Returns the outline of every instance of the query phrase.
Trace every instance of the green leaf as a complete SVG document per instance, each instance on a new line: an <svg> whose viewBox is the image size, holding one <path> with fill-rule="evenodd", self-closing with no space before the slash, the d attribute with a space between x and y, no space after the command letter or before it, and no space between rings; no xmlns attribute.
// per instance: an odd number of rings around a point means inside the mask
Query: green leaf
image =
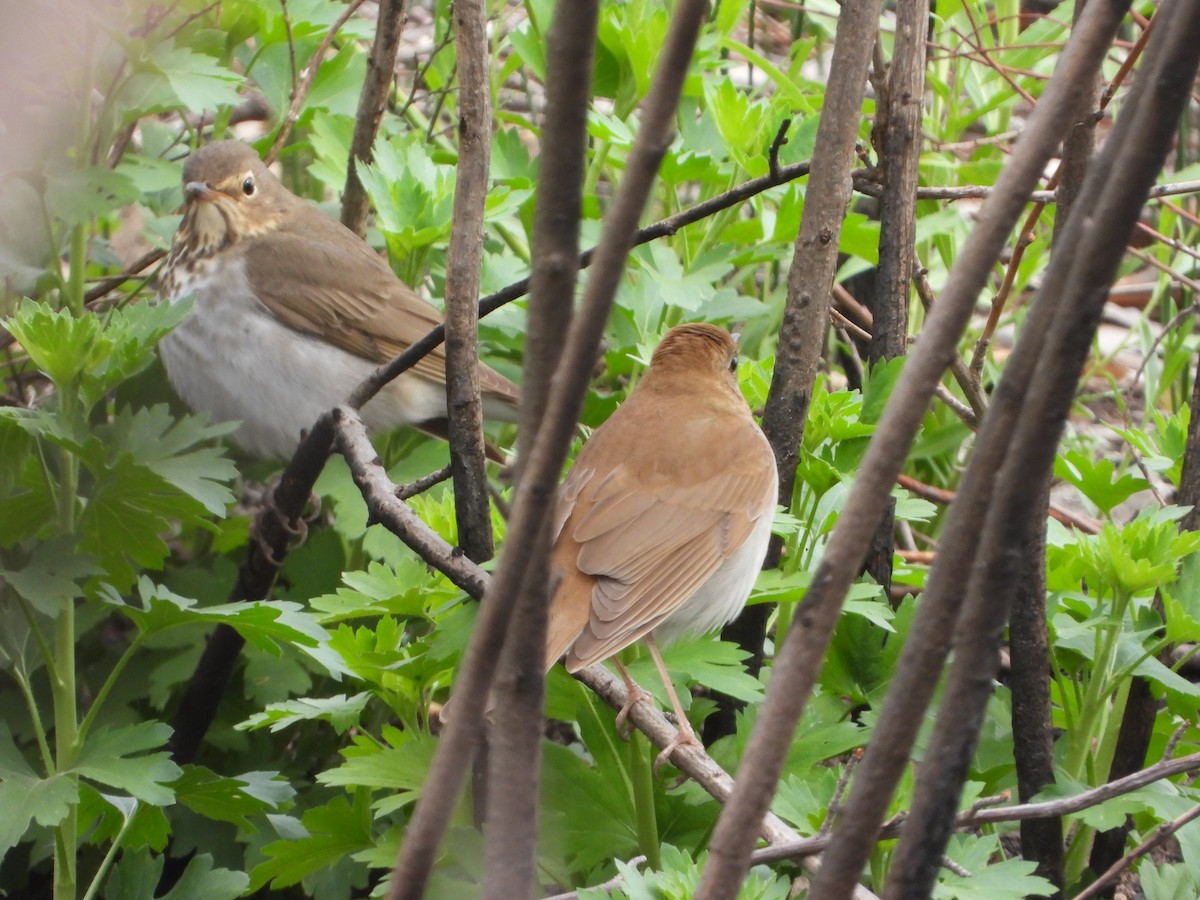
<svg viewBox="0 0 1200 900"><path fill-rule="evenodd" d="M87 412L110 390L147 367L155 359L154 348L158 340L185 317L191 304L137 303L102 314L87 312L77 317L66 310L54 310L45 304L27 300L20 304L4 325L18 338L36 366L62 390L79 390ZM60 429L74 427L74 422L61 424Z"/></svg>
<svg viewBox="0 0 1200 900"><path fill-rule="evenodd" d="M99 319L94 313L75 317L67 309L55 310L47 305L26 299L18 305L12 316L3 321L4 326L21 344L35 366L60 388L70 385L87 365L91 349L98 339L101 329Z"/></svg>
<svg viewBox="0 0 1200 900"><path fill-rule="evenodd" d="M389 791L391 795L375 803L377 814L382 815L415 802L425 782L437 743L431 735L404 731L388 726L383 729L383 737L387 744L382 745L363 735L354 736L353 745L342 751L346 761L336 768L320 773L317 777L319 783L346 786L362 786Z"/></svg>
<svg viewBox="0 0 1200 900"><path fill-rule="evenodd" d="M1054 465L1054 475L1074 485L1107 516L1121 503L1133 495L1150 487L1144 479L1127 473L1117 477L1116 468L1113 462L1106 458L1093 458L1078 450L1070 450L1056 457Z"/></svg>
<svg viewBox="0 0 1200 900"><path fill-rule="evenodd" d="M255 891L269 884L275 890L297 883L306 876L356 853L374 847L369 807L357 799L354 807L343 797L336 797L326 805L308 810L302 817L303 829L301 833L266 845L261 849L267 860L255 867L251 875L249 889Z"/></svg>
<svg viewBox="0 0 1200 900"><path fill-rule="evenodd" d="M79 826L82 833L88 833L90 843L101 846L120 837L122 851L129 851L147 848L158 853L165 848L171 835L171 828L163 808L143 803L133 797L103 793L82 780L79 784Z"/></svg>
<svg viewBox="0 0 1200 900"><path fill-rule="evenodd" d="M39 411L27 410L16 407L0 408L0 498L7 498L16 487L34 448L33 434L15 420L19 418L39 417Z"/></svg>
<svg viewBox="0 0 1200 900"><path fill-rule="evenodd" d="M0 818L0 859L19 842L33 821L45 827L54 827L66 817L71 807L78 799L76 787L70 778L60 774L40 778L28 764L17 747L6 724L0 721L0 806L5 812Z"/></svg>
<svg viewBox="0 0 1200 900"><path fill-rule="evenodd" d="M138 581L138 601L128 603L112 589L101 591L101 598L118 609L135 623L144 638L170 628L201 623L226 624L236 629L253 645L269 653L278 654L280 642L303 648L338 672L345 670L330 653L322 651L328 641L328 633L297 603L286 601L242 602L198 607L195 600L182 597L142 576Z"/></svg>
<svg viewBox="0 0 1200 900"><path fill-rule="evenodd" d="M1144 896L1148 898L1181 898L1200 895L1200 878L1188 863L1172 863L1156 864L1152 859L1145 859L1137 869L1137 877Z"/></svg>
<svg viewBox="0 0 1200 900"><path fill-rule="evenodd" d="M0 577L37 610L50 618L54 618L83 593L79 585L82 580L101 572L92 557L75 551L73 541L67 538L57 538L38 543L23 566L18 569L0 569Z"/></svg>
<svg viewBox="0 0 1200 900"><path fill-rule="evenodd" d="M427 573L428 566L413 558L402 558L393 566L373 561L369 563L366 571L343 572L342 580L345 585L333 594L314 598L309 602L312 609L326 614L324 621L341 621L349 618L387 614L398 616L421 616L431 598L428 593L435 586ZM443 578L434 582L441 589L437 592L447 599L459 593Z"/></svg>
<svg viewBox="0 0 1200 900"><path fill-rule="evenodd" d="M554 827L571 866L585 871L614 859L627 858L637 852L637 840L630 791L622 779L622 769L618 766L605 766L599 759L594 767L571 749L557 744L545 743L543 749L541 804L553 818ZM610 721L604 725L606 738L616 741Z"/></svg>
<svg viewBox="0 0 1200 900"><path fill-rule="evenodd" d="M100 783L124 790L141 801L162 807L173 802L176 795L169 785L183 773L166 752L148 753L144 752L164 745L172 732L166 723L146 721L132 726L109 729L97 729L90 734L74 764L68 770Z"/></svg>
<svg viewBox="0 0 1200 900"><path fill-rule="evenodd" d="M269 726L271 731L275 732L303 721L328 721L340 735L349 728L358 724L361 712L372 696L370 692L361 692L352 696L340 694L327 698L303 698L270 705L263 712L254 714L245 721L236 726L239 730L254 730Z"/></svg>
<svg viewBox="0 0 1200 900"><path fill-rule="evenodd" d="M222 106L232 105L239 101L238 87L242 80L240 75L222 66L213 58L167 41L155 47L123 89L121 95L127 109L139 115L179 105L192 112L213 111Z"/></svg>
<svg viewBox="0 0 1200 900"><path fill-rule="evenodd" d="M197 813L210 819L233 823L246 830L254 830L249 818L275 811L295 795L295 789L277 772L253 772L237 777L223 777L202 766L188 765L173 785L177 801Z"/></svg>
<svg viewBox="0 0 1200 900"><path fill-rule="evenodd" d="M682 676L685 682L676 688L685 707L689 705L690 695L686 687L686 681L692 681L746 702L759 702L763 695L763 684L746 672L743 662L750 655L733 643L702 638L677 641L663 650L663 659L673 679ZM669 699L651 659L646 655L629 665L631 677L654 694L660 703L667 704Z"/></svg>
<svg viewBox="0 0 1200 900"><path fill-rule="evenodd" d="M906 357L901 356L894 359L880 362L870 367L864 378L861 414L861 423L873 425L878 423L894 388L903 370Z"/></svg>
<svg viewBox="0 0 1200 900"><path fill-rule="evenodd" d="M168 893L157 896L156 891L161 878L165 856L153 856L144 850L123 853L104 886L103 895L106 900L167 900L236 900L247 888L251 880L245 873L214 867L212 856L205 853L199 854L190 859L180 878Z"/></svg>
<svg viewBox="0 0 1200 900"><path fill-rule="evenodd" d="M49 176L47 183L47 202L54 217L68 225L84 224L95 218L107 216L122 207L139 201L142 197L133 182L126 174L103 166L91 166Z"/></svg>
<svg viewBox="0 0 1200 900"><path fill-rule="evenodd" d="M971 875L965 878L946 869L940 870L941 874L933 896L939 900L969 900L975 898L990 900L1013 900L1033 896L1050 896L1057 893L1057 887L1046 879L1034 874L1037 862L1014 858L992 863L972 871Z"/></svg>
<svg viewBox="0 0 1200 900"><path fill-rule="evenodd" d="M109 425L100 430L110 460L127 453L131 460L152 472L181 493L199 503L209 515L222 516L235 498L226 485L237 477L237 470L233 462L222 455L222 450L214 446L197 446L214 440L231 432L235 426L231 423L208 424L205 416L176 416L163 404L146 409L118 411Z"/></svg>

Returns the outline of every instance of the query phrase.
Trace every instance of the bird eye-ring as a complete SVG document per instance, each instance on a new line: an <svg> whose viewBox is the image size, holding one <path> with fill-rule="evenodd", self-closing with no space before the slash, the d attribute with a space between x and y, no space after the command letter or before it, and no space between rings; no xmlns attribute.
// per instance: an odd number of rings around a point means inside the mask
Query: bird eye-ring
<svg viewBox="0 0 1200 900"><path fill-rule="evenodd" d="M252 197L256 192L256 184L252 174L247 174L242 184L242 192L247 197Z"/></svg>

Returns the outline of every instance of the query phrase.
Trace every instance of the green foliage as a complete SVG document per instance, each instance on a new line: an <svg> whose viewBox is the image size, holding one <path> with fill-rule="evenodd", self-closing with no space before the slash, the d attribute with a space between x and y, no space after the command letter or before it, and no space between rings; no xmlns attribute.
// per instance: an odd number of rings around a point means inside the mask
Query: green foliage
<svg viewBox="0 0 1200 900"><path fill-rule="evenodd" d="M345 6L314 0L191 0L163 9L135 3L61 55L79 65L64 76L62 136L29 170L0 172L0 271L6 401L0 408L0 701L8 712L0 726L0 890L17 897L55 884L56 898L234 897L257 890L330 900L381 893L433 758L435 707L447 699L475 618L475 604L369 517L345 465L333 459L317 484L323 519L289 556L272 601L226 603L251 533L221 441L235 426L185 414L164 389L154 345L189 312L186 304L154 304L136 278L99 303L85 302L87 286L130 262L129 246L165 249L177 224L184 147L229 134L237 106L257 94L271 111L255 142L264 152L288 124L278 169L287 186L332 210L346 180L348 152L375 26L358 14L343 24L305 93L297 88ZM1067 795L1106 780L1132 678L1145 678L1161 702L1151 754L1200 709L1200 690L1158 656L1165 646L1200 642L1200 539L1179 529L1183 509L1151 509L1150 489L1180 484L1197 335L1164 277L1149 314L1129 332L1145 361L1143 410L1112 383L1098 397L1117 408L1118 451L1072 436L1054 465L1061 488L1104 519L1096 536L1051 525L1047 563L1060 786L1044 796ZM687 898L697 885L718 805L695 785L647 781L647 747L617 738L614 713L557 668L548 676L547 714L563 723L544 747L538 868L545 884L570 888L621 877L613 897ZM648 219L667 218L755 176L810 157L825 100L821 72L838 11L833 3L786 11L735 0L715 4L687 77L675 141L665 152ZM740 332L739 385L755 410L766 404L805 184L796 180L633 250L605 336L604 359L584 407L584 426L597 427L628 393L665 330L682 321L710 320ZM734 772L750 736L778 646L790 629L904 361L856 369L857 348L838 342L810 398L794 493L774 518L785 547L780 568L761 574L750 603L773 605L764 671L751 676L743 649L708 637L664 648L673 684L697 729L721 692L747 704L711 754ZM1028 97L1038 97L1066 39L1068 14L1037 18L1018 34L1014 2L939 4L932 21L921 184L994 185ZM442 294L456 180L457 65L448 3L434 3L430 50L394 97L369 163L356 167L375 213L367 239L405 280L435 299ZM926 565L897 554L890 596L867 575L853 585L819 680L789 752L773 810L803 835L822 827L851 753L868 741L919 600L897 594L923 586ZM531 0L493 22L491 65L497 113L483 239L485 292L528 275L541 136L540 101L553 3ZM584 242L589 245L627 163L670 16L663 3L633 0L602 4L582 205ZM170 719L213 626L232 626L248 642L199 761L180 766L169 757ZM946 854L971 875L941 873L937 896L993 899L1050 893L1028 863L1008 856L998 828L954 837ZM1164 783L1109 801L1075 818L1068 877L1078 884L1093 833L1132 818L1134 841L1197 801L1193 788ZM905 469L915 480L952 492L969 452L971 431L943 404L929 409ZM916 255L937 292L971 229L963 203L918 205ZM473 897L482 882L482 845L464 797L430 888L430 897ZM1014 786L1008 694L995 695L963 801ZM517 302L486 318L481 329L487 362L517 378L524 345L524 305ZM1138 867L1147 896L1194 896L1200 883L1200 838L1184 828L1181 863ZM444 446L403 432L379 439L380 455L399 484L445 464ZM841 282L878 261L879 222L856 205L840 230ZM896 486L895 517L923 550L937 546L943 516L929 500ZM1050 252L1051 210L1038 223L1012 282L1014 295L1039 280ZM452 493L442 485L409 504L446 541L457 540ZM739 896L783 900L792 890L788 867L756 868ZM1154 226L1182 246L1196 243L1188 218L1164 207ZM647 658L632 658L629 671L665 706L666 695ZM1162 265L1191 269L1181 252L1163 243L1149 250ZM870 99L859 132L865 155L876 157ZM886 877L890 847L873 854L867 882ZM891 803L897 813L912 802L911 772ZM1003 361L988 357L982 383L995 384ZM657 862L643 870L626 861L643 852Z"/></svg>

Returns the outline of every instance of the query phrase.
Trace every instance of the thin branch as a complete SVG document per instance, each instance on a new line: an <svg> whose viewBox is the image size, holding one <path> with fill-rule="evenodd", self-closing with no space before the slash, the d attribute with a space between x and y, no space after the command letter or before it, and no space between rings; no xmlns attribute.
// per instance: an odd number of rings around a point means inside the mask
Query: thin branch
<svg viewBox="0 0 1200 900"><path fill-rule="evenodd" d="M473 596L481 596L486 583L483 573L464 556L427 526L397 495L397 487L388 477L371 442L366 429L358 412L346 406L338 406L327 415L332 427L335 449L344 456L354 481L367 504L369 524L381 524L398 537L423 560Z"/></svg>
<svg viewBox="0 0 1200 900"><path fill-rule="evenodd" d="M84 297L85 303L90 304L100 299L110 292L116 289L165 257L166 251L162 249L153 249L142 255L119 274L105 278L100 281L87 291Z"/></svg>
<svg viewBox="0 0 1200 900"><path fill-rule="evenodd" d="M366 79L360 95L351 145L347 176L342 196L341 222L360 236L365 236L369 206L367 196L358 175L358 163L371 163L373 156L372 150L387 104L389 92L394 78L401 33L406 19L405 0L380 0L377 18L376 32L369 59Z"/></svg>
<svg viewBox="0 0 1200 900"><path fill-rule="evenodd" d="M982 826L1018 821L1059 818L1095 807L1115 797L1125 795L1148 785L1172 776L1200 769L1200 752L1176 759L1162 761L1129 776L1074 795L1043 802L997 807L984 807L978 800L969 810L959 813L955 820L955 829L962 831L973 831ZM750 859L753 864L773 863L823 852L834 842L834 835L824 834L791 843L778 843L755 851ZM896 838L907 819L907 814L900 814L879 829L875 839L881 841Z"/></svg>
<svg viewBox="0 0 1200 900"><path fill-rule="evenodd" d="M326 33L302 72L299 85L293 87L288 110L265 160L268 165L273 163L287 140L299 117L321 63L341 28L362 4L365 0L350 0L338 18ZM291 40L290 23L287 19L285 5L285 23L288 29L289 47L292 53L293 80L295 80L295 70L294 45Z"/></svg>
<svg viewBox="0 0 1200 900"><path fill-rule="evenodd" d="M450 462L459 545L470 559L481 563L494 555L486 471L478 345L478 298L483 254L483 223L489 178L492 119L484 0L456 0L452 10L456 31L459 152L450 241L447 256L445 298L446 358L445 362Z"/></svg>
<svg viewBox="0 0 1200 900"><path fill-rule="evenodd" d="M566 339L563 363L556 378L543 425L537 437L515 501L503 553L494 580L484 598L456 685L456 713L448 722L405 836L391 881L390 900L417 899L424 894L434 859L480 736L479 727L489 688L508 628L512 597L519 592L528 571L525 549L534 544L547 519L551 499L574 432L600 340L644 206L673 135L680 93L707 5L703 0L683 0L676 6L650 90L642 106L642 120L613 203L605 218L594 270Z"/></svg>
<svg viewBox="0 0 1200 900"><path fill-rule="evenodd" d="M599 11L598 0L577 0L569 5L560 2L548 35L546 105L534 225L533 255L522 386L517 481L520 490L524 463L542 426L552 378L559 362L563 336L569 327L578 273L580 216L586 163L587 121ZM538 812L538 779L542 744L546 637L549 593L549 531L544 526L528 549L528 571L518 593L495 680L496 720L505 726L491 731L487 786L485 896L499 900L529 896L534 883Z"/></svg>
<svg viewBox="0 0 1200 900"><path fill-rule="evenodd" d="M787 298L762 426L775 454L779 473L780 504L790 507L807 411L828 328L831 287L837 263L838 236L850 196L850 181L871 53L877 36L880 0L866 0L842 6L802 218L789 274ZM718 819L696 898L708 900L735 896L748 868L757 823L770 805L798 719L812 689L796 671L780 670L778 657L765 700L746 755L741 762L735 794ZM791 648L804 628L804 614L799 614L788 633L784 645ZM773 537L765 565L777 565L782 543ZM823 653L807 663L815 670ZM850 891L857 878L847 884L843 895Z"/></svg>
<svg viewBox="0 0 1200 900"><path fill-rule="evenodd" d="M397 487L394 493L398 500L404 501L425 491L436 485L445 481L450 478L449 466L446 466L408 484Z"/></svg>
<svg viewBox="0 0 1200 900"><path fill-rule="evenodd" d="M987 199L997 191L999 186L971 185L941 187L923 186L918 188L916 193L917 199L928 200L946 200ZM1157 199L1162 197L1196 193L1200 190L1200 181L1194 180L1181 182L1165 183L1154 187L1149 194L1149 199ZM865 173L855 174L855 190L867 196L879 197L882 193L882 187L874 178ZM1025 195L1027 202L1047 204L1056 202L1056 192L1052 190L1031 190Z"/></svg>
<svg viewBox="0 0 1200 900"><path fill-rule="evenodd" d="M1131 867L1134 862L1163 843L1185 825L1200 817L1200 805L1196 805L1185 813L1172 821L1161 824L1154 829L1149 837L1134 849L1118 860L1096 879L1092 884L1075 896L1074 900L1089 900L1102 895L1107 888L1118 880L1122 872Z"/></svg>
<svg viewBox="0 0 1200 900"><path fill-rule="evenodd" d="M1076 28L1016 150L998 180L996 191L982 210L978 224L961 249L942 295L927 319L883 413L809 589L780 648L756 726L739 769L737 789L718 821L717 835L741 833L768 808L794 729L812 690L845 595L861 566L863 555L935 389L951 359L991 269L1047 160L1056 151L1064 125L1081 105L1081 81L1086 82L1099 67L1122 16L1112 3L1092 2ZM842 858L836 865L829 854L815 882L812 897L844 896L857 879L862 864L856 835L870 836L877 827L876 804L886 809L891 792L880 791L872 798L866 775L875 752L890 756L890 748L879 731L884 722L882 716L837 830L844 837L834 848ZM738 839L734 864L741 872L748 863L750 840ZM856 825L852 823L856 797L864 795L870 803ZM903 724L904 729L918 725L922 717L905 710ZM907 685L908 690L922 690L937 682L936 671L927 684ZM907 752L900 752L900 766L907 764ZM900 685L893 679L890 693L894 695Z"/></svg>
<svg viewBox="0 0 1200 900"><path fill-rule="evenodd" d="M635 235L631 246L639 246L661 237L673 235L680 229L729 208L771 188L805 176L809 173L809 162L803 162L781 167L777 175L761 176L641 229ZM349 398L348 404L354 408L360 408L388 383L410 368L444 341L444 327L439 325L387 363L379 367ZM529 289L530 279L526 277L482 299L479 305L481 318L510 302L525 296ZM579 268L588 268L598 248L593 247L579 255Z"/></svg>

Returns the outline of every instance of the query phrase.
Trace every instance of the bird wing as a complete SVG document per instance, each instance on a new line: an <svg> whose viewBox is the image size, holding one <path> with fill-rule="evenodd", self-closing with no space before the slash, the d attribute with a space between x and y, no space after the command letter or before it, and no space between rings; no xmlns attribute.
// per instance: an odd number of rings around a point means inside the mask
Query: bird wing
<svg viewBox="0 0 1200 900"><path fill-rule="evenodd" d="M576 490L565 525L572 543L578 547L577 570L591 577L590 617L571 650L567 665L572 671L610 656L652 630L683 605L702 584L748 539L757 521L772 511L775 500L774 465L742 466L699 480L648 487L625 466L619 466L600 478L585 469L580 475L589 481ZM760 434L755 434L764 453L771 454ZM564 499L572 496L570 478L564 488Z"/></svg>
<svg viewBox="0 0 1200 900"><path fill-rule="evenodd" d="M397 278L388 266L363 241L349 239L339 223L320 214L302 218L304 231L282 228L272 232L270 241L252 241L245 255L248 277L259 299L274 316L296 330L317 337L377 365L389 361L442 322L442 314ZM519 392L513 383L485 365L479 366L482 392L515 402ZM445 381L445 352L442 344L417 362L411 371L439 384ZM288 289L288 284L298 280L307 286L303 294Z"/></svg>

